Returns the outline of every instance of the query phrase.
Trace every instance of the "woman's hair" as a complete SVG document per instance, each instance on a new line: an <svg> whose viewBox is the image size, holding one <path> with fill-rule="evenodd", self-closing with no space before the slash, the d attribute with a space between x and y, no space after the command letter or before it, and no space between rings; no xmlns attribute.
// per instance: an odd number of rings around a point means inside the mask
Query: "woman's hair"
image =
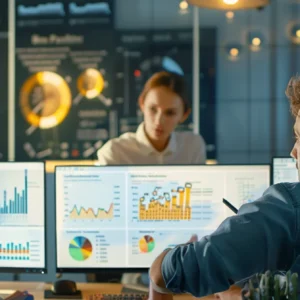
<svg viewBox="0 0 300 300"><path fill-rule="evenodd" d="M159 87L165 87L169 89L176 94L182 99L184 106L184 112L185 112L190 108L190 104L187 98L187 94L185 82L182 76L174 73L163 71L160 72L156 73L148 79L140 96L143 100L144 100L147 94L151 89Z"/></svg>
<svg viewBox="0 0 300 300"><path fill-rule="evenodd" d="M299 114L300 110L300 77L296 76L291 78L286 89L286 91L285 93L288 98L290 102L290 106L292 114L296 117Z"/></svg>

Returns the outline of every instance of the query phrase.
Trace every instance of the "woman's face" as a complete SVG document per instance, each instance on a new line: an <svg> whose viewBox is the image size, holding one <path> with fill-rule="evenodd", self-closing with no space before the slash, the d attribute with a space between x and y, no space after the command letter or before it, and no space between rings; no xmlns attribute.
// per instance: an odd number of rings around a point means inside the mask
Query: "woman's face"
<svg viewBox="0 0 300 300"><path fill-rule="evenodd" d="M291 154L291 156L297 160L297 166L299 177L299 181L300 179L300 169L299 171L300 163L300 111L296 119L296 121L294 127L295 138L296 140L293 148Z"/></svg>
<svg viewBox="0 0 300 300"><path fill-rule="evenodd" d="M145 99L140 99L139 103L142 111L144 115L144 119L145 129L148 136L151 140L156 141L166 141L179 123L183 122L189 115L190 111L184 113L184 105L183 101L180 96L175 93L166 87L161 86L151 89L146 95Z"/></svg>

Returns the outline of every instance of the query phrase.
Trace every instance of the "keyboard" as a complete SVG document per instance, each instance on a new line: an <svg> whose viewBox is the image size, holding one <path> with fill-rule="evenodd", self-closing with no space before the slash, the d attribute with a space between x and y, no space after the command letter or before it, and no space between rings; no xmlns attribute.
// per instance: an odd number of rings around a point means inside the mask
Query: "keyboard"
<svg viewBox="0 0 300 300"><path fill-rule="evenodd" d="M104 294L100 293L98 294L92 294L85 297L85 300L146 300L148 299L148 295L147 293L143 293L123 294Z"/></svg>

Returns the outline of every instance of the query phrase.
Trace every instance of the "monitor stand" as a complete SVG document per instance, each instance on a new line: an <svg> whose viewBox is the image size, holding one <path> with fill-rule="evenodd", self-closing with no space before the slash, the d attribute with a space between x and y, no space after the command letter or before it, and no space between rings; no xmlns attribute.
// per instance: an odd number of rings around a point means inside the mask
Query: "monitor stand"
<svg viewBox="0 0 300 300"><path fill-rule="evenodd" d="M123 273L122 271L109 270L109 271L95 273L91 274L87 274L87 282L107 283L121 283L121 281Z"/></svg>
<svg viewBox="0 0 300 300"><path fill-rule="evenodd" d="M44 291L44 298L47 299L82 299L82 294L80 290L77 290L76 284L74 281L68 280L59 280L55 282L54 282L52 286L52 289Z"/></svg>
<svg viewBox="0 0 300 300"><path fill-rule="evenodd" d="M14 275L13 273L13 281L20 281L20 274L19 273L15 273Z"/></svg>

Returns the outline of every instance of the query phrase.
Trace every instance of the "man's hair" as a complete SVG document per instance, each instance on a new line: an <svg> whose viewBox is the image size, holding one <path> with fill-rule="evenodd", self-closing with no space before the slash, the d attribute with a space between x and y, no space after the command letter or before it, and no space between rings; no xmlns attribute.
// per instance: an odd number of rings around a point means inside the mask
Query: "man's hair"
<svg viewBox="0 0 300 300"><path fill-rule="evenodd" d="M286 89L286 91L285 93L288 98L290 102L290 106L292 114L296 117L299 114L300 110L300 77L298 76L296 76L291 78Z"/></svg>

